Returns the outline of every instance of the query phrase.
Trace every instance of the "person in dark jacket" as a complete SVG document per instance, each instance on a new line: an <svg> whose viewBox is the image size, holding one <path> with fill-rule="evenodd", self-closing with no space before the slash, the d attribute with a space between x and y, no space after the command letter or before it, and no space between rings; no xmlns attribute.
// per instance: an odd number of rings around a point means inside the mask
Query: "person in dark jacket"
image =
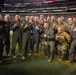
<svg viewBox="0 0 76 75"><path fill-rule="evenodd" d="M5 27L3 19L2 21L2 16L0 14L0 64L4 61L2 60L3 54L3 43L4 45L3 38L4 29Z"/></svg>
<svg viewBox="0 0 76 75"><path fill-rule="evenodd" d="M8 14L6 14L4 18L5 27L4 31L5 31L4 35L4 39L5 43L4 44L6 52L5 56L9 56L10 48L10 25L11 27L10 15Z"/></svg>

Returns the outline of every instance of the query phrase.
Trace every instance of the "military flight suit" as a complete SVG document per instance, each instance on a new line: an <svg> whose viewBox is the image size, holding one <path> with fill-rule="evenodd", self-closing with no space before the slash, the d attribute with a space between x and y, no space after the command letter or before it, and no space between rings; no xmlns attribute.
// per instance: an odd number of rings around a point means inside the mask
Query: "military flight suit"
<svg viewBox="0 0 76 75"><path fill-rule="evenodd" d="M19 53L21 54L21 45L22 41L20 40L22 40L22 36L21 27L22 21L20 20L18 21L13 21L11 25L13 26L11 28L13 31L12 44L11 54L14 56L15 54L15 50L17 42L19 46L18 45L19 49ZM15 28L14 25L17 24L17 26Z"/></svg>
<svg viewBox="0 0 76 75"><path fill-rule="evenodd" d="M40 42L41 48L40 48L43 52L44 50L44 37L43 39L44 31L45 30L43 26L44 25L40 25L41 29L40 36Z"/></svg>
<svg viewBox="0 0 76 75"><path fill-rule="evenodd" d="M40 52L39 51L39 47L40 35L41 29L39 23L34 23L34 25L32 27L33 34L32 39L32 53L34 53L34 46L36 43L36 53ZM36 28L37 26L39 29L38 31Z"/></svg>
<svg viewBox="0 0 76 75"><path fill-rule="evenodd" d="M72 40L69 52L69 60L70 62L74 62L74 59L76 55L76 31L72 31L74 30L75 27L76 29L76 25L72 26L74 27L69 26L68 29L69 32L72 38Z"/></svg>
<svg viewBox="0 0 76 75"><path fill-rule="evenodd" d="M54 27L58 24L57 23L56 21L51 22L50 20L49 24L50 22L50 27L56 28Z"/></svg>
<svg viewBox="0 0 76 75"><path fill-rule="evenodd" d="M55 43L55 34L54 29L49 27L48 29L45 29L45 33L47 36L48 37L44 38L48 45L49 45L48 48L50 45L50 49L47 51L47 55L50 60L53 60L54 55ZM45 52L46 52L46 51L45 50Z"/></svg>
<svg viewBox="0 0 76 75"><path fill-rule="evenodd" d="M30 45L31 33L30 34L31 26L29 23L30 22L23 21L22 30L22 56L24 56L24 57L27 55L27 51L28 53L30 49ZM29 26L25 28L26 25L27 25Z"/></svg>
<svg viewBox="0 0 76 75"><path fill-rule="evenodd" d="M31 35L30 38L31 36L30 43L30 47L32 53L32 45L33 33L33 27L32 29L34 22L31 22L29 23L31 27L30 30Z"/></svg>
<svg viewBox="0 0 76 75"><path fill-rule="evenodd" d="M63 60L65 56L65 54L67 54L68 47L68 43L71 42L71 36L67 33L63 31L61 33L57 33L56 36L56 41L58 42L57 46L58 58Z"/></svg>

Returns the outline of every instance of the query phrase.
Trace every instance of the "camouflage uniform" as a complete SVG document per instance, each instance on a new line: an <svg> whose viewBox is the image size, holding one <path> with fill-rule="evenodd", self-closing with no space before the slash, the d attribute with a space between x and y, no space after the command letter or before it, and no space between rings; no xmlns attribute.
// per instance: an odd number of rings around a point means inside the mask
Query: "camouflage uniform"
<svg viewBox="0 0 76 75"><path fill-rule="evenodd" d="M63 31L61 33L57 33L56 36L56 41L58 42L57 47L58 55L60 59L63 59L65 55L66 53L67 55L68 43L69 42L71 41L71 36L67 33Z"/></svg>

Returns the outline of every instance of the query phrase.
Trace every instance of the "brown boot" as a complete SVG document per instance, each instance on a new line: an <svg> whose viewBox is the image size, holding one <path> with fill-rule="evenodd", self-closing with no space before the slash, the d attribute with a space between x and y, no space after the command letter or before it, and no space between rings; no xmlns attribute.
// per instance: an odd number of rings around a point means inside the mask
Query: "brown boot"
<svg viewBox="0 0 76 75"><path fill-rule="evenodd" d="M34 56L37 56L38 54L39 53L35 53Z"/></svg>
<svg viewBox="0 0 76 75"><path fill-rule="evenodd" d="M29 53L28 56L31 56L32 54L33 53Z"/></svg>
<svg viewBox="0 0 76 75"><path fill-rule="evenodd" d="M25 58L26 57L22 56L22 60L25 60Z"/></svg>
<svg viewBox="0 0 76 75"><path fill-rule="evenodd" d="M46 59L48 59L48 56L45 56Z"/></svg>
<svg viewBox="0 0 76 75"><path fill-rule="evenodd" d="M58 57L57 60L59 61L61 61L64 60Z"/></svg>
<svg viewBox="0 0 76 75"><path fill-rule="evenodd" d="M50 59L48 59L48 62L51 63L53 61Z"/></svg>
<svg viewBox="0 0 76 75"><path fill-rule="evenodd" d="M65 61L68 63L74 63L69 60Z"/></svg>
<svg viewBox="0 0 76 75"><path fill-rule="evenodd" d="M16 56L12 56L13 59L16 59Z"/></svg>
<svg viewBox="0 0 76 75"><path fill-rule="evenodd" d="M59 56L57 59L58 60L60 60Z"/></svg>
<svg viewBox="0 0 76 75"><path fill-rule="evenodd" d="M22 56L22 54L20 53L18 53L18 56Z"/></svg>

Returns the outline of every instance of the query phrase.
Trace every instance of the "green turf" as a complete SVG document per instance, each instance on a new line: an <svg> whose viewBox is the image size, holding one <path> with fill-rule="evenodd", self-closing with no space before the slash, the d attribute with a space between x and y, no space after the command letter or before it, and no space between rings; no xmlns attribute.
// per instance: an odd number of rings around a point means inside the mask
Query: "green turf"
<svg viewBox="0 0 76 75"><path fill-rule="evenodd" d="M39 56L27 56L25 61L24 59L24 61L20 59L22 58L18 56L14 61L12 58L9 58L5 59L4 63L0 65L0 75L76 75L76 63L72 64L68 64L64 61L65 62L60 62L56 60L56 57L52 63L48 63L47 61L48 60L43 57Z"/></svg>

